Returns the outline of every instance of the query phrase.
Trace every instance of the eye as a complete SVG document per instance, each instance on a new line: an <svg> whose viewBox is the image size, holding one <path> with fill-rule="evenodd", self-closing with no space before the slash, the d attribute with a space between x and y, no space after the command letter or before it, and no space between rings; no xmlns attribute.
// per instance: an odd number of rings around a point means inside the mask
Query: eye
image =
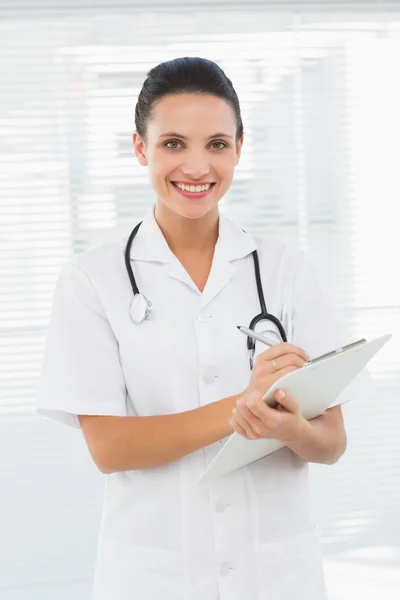
<svg viewBox="0 0 400 600"><path fill-rule="evenodd" d="M180 144L180 142L176 140L171 140L167 142L164 145L169 148L173 150L177 149L176 147L172 147L172 148L168 145L171 144Z"/></svg>
<svg viewBox="0 0 400 600"><path fill-rule="evenodd" d="M217 142L214 142L210 145L212 146L216 144L222 145L222 147L216 148L213 149L221 150L226 147L227 147L227 144L225 142L219 141L215 141Z"/></svg>

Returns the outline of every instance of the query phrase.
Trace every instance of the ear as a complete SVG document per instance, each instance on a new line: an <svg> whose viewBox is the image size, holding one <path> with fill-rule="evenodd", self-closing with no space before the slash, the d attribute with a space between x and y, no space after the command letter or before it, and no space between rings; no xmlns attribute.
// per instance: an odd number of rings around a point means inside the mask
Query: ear
<svg viewBox="0 0 400 600"><path fill-rule="evenodd" d="M244 136L243 134L236 144L236 160L235 167L238 164L240 159L242 147L244 140Z"/></svg>
<svg viewBox="0 0 400 600"><path fill-rule="evenodd" d="M148 162L146 154L145 142L144 141L139 134L135 131L132 136L134 148L134 151L140 165L143 166L147 166Z"/></svg>

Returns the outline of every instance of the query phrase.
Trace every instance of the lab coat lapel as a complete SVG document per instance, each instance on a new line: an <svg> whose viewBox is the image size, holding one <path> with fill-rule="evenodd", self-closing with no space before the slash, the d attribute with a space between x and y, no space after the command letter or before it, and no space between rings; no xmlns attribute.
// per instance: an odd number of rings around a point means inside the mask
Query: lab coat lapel
<svg viewBox="0 0 400 600"><path fill-rule="evenodd" d="M150 262L157 262L165 264L168 273L170 277L181 281L199 293L198 289L189 275L186 271L183 266L170 249L167 242L160 229L154 215L154 206L152 206L142 223L131 247L131 260L145 261Z"/></svg>
<svg viewBox="0 0 400 600"><path fill-rule="evenodd" d="M174 255L171 251L158 225L154 215L154 206L152 206L143 220L139 229L132 243L130 254L131 261L136 261L169 263Z"/></svg>
<svg viewBox="0 0 400 600"><path fill-rule="evenodd" d="M253 238L238 227L220 212L219 219L219 236L216 245L212 265L208 279L200 300L199 310L205 308L225 287L235 273L234 260L245 257L257 248Z"/></svg>
<svg viewBox="0 0 400 600"><path fill-rule="evenodd" d="M199 310L201 310L215 298L230 280L234 273L234 268L223 251L221 244L217 242L209 276L200 299Z"/></svg>
<svg viewBox="0 0 400 600"><path fill-rule="evenodd" d="M199 294L200 293L197 287L192 279L179 260L174 256L168 266L168 273L171 278L178 280L186 284Z"/></svg>

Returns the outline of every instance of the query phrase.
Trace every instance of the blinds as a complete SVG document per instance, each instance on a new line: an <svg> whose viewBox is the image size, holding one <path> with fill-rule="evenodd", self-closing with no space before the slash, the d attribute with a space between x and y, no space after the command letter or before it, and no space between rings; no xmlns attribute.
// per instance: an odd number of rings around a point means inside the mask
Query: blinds
<svg viewBox="0 0 400 600"><path fill-rule="evenodd" d="M321 273L321 280L343 311L354 336L373 335L392 330L394 338L373 362L373 374L381 380L398 382L400 284L396 275L399 240L395 218L400 186L398 177L399 135L400 11L396 21L392 13L368 12L344 19L343 13L325 15L323 20L300 12L288 14L259 9L242 12L214 10L212 21L207 10L184 14L143 11L123 14L102 1L94 18L72 12L61 19L44 1L30 3L30 9L48 7L45 15L39 11L36 20L3 18L0 24L1 96L0 172L1 188L1 285L0 300L1 338L0 397L3 410L30 405L34 397L55 280L61 266L71 255L129 231L154 199L145 171L134 159L131 138L135 101L148 70L157 63L181 55L198 55L216 60L233 80L241 101L245 133L244 149L233 186L220 206L233 218L256 235L276 235L295 242L307 251Z"/></svg>
<svg viewBox="0 0 400 600"><path fill-rule="evenodd" d="M140 2L103 0L31 0L3 0L0 6L0 409L5 415L33 408L55 281L62 265L73 255L130 231L154 200L146 172L134 159L131 139L135 102L147 71L157 63L179 56L201 56L217 61L233 81L241 102L246 141L233 185L220 205L230 218L257 236L276 235L306 250L355 339L391 332L394 336L370 365L377 389L371 402L345 408L356 448L356 464L361 464L374 444L375 480L387 493L387 506L400 500L398 476L400 397L400 283L397 264L400 251L398 224L400 189L400 7L398 2L290 1L228 2L224 0L195 2ZM323 521L323 515L332 515L334 503L349 512L357 501L367 513L365 496L357 496L357 480L350 469L334 484L327 482L317 502L326 539L347 539L338 517ZM372 506L382 508L375 493ZM373 410L377 401L382 406L378 414ZM364 431L375 433L365 440Z"/></svg>

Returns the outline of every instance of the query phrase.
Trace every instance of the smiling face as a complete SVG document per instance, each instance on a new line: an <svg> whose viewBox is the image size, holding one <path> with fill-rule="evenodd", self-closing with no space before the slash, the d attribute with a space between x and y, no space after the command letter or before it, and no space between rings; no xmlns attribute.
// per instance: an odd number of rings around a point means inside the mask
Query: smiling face
<svg viewBox="0 0 400 600"><path fill-rule="evenodd" d="M185 218L196 219L203 217L211 211L218 211L218 202L225 195L231 184L235 167L239 161L243 137L236 143L236 122L233 109L227 101L213 96L188 93L185 94L165 96L154 106L152 117L148 125L146 140L142 139L136 131L133 136L135 153L140 164L148 167L150 182L157 195L157 203L162 203L164 209Z"/></svg>

